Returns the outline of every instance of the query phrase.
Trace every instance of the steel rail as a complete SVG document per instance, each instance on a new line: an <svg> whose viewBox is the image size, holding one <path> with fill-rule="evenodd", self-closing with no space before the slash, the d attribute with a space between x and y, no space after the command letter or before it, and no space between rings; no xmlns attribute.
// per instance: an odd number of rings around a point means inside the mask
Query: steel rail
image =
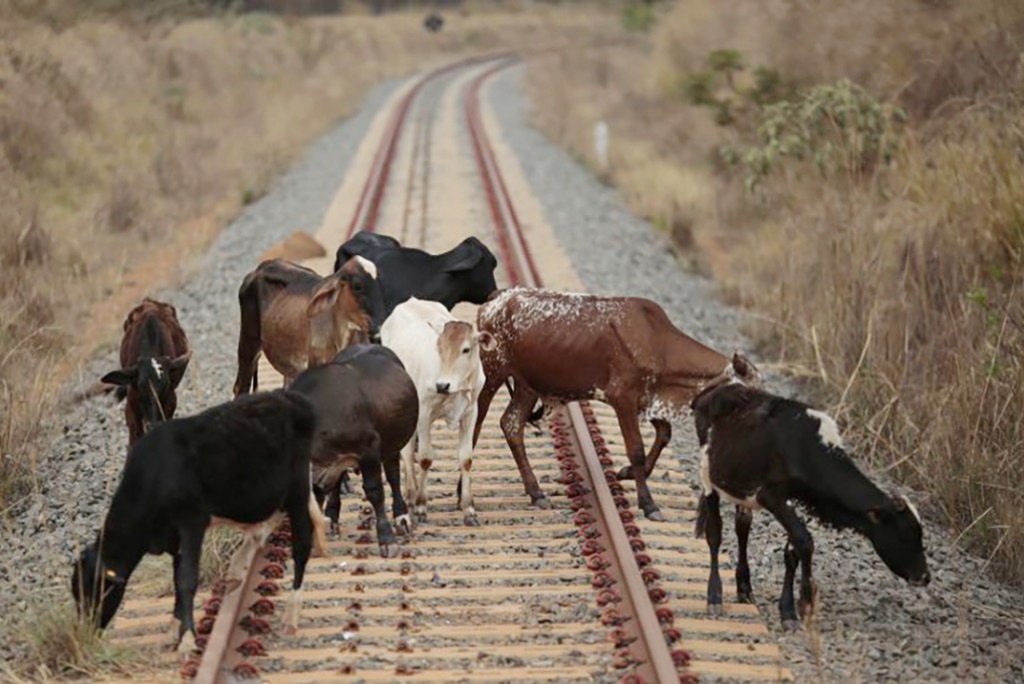
<svg viewBox="0 0 1024 684"><path fill-rule="evenodd" d="M619 507L609 485L609 478L598 454L593 435L599 435L595 420L586 403L570 402L555 418L555 431L563 419L568 421L577 450L586 470L587 480L597 500L600 521L610 542L618 578L626 587L629 607L636 618L635 637L631 653L640 650L640 657L633 656L637 666L632 677L641 681L680 682L677 658L682 666L689 659L682 651L675 657L668 645L651 594L655 591L648 588L634 549L624 527ZM489 139L480 109L479 92L485 81L518 61L512 57L479 74L468 86L465 103L467 123L470 129L478 168L487 198L502 254L511 284L542 288L543 281L534 261Z"/></svg>

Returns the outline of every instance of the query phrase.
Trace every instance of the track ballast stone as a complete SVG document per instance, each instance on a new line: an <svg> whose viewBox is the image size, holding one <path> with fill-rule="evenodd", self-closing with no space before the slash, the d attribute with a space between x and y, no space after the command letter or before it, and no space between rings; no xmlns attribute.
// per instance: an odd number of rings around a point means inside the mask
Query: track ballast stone
<svg viewBox="0 0 1024 684"><path fill-rule="evenodd" d="M814 571L819 587L819 610L815 629L786 634L780 628L777 604L782 584L784 531L766 512L756 514L749 550L755 599L798 681L973 681L1024 682L1024 598L1019 591L1001 585L984 572L984 562L956 548L938 516L917 496L913 500L924 504L925 540L933 582L926 590L911 588L887 570L866 540L851 533L837 534L804 517L815 540ZM712 281L684 270L667 249L665 238L648 223L630 213L619 196L530 125L528 105L521 85L522 67L500 76L490 91L492 106L550 223L591 293L644 296L659 302L680 329L724 352L751 347L739 332L743 313L722 304ZM699 494L696 441L692 421L674 427L673 439L662 458L678 457L686 464L695 495ZM724 515L723 549L735 555L731 509ZM736 600L731 566L722 573L726 600ZM793 391L778 376L767 375L768 387L789 395ZM890 484L862 465L883 486ZM693 529L678 529L680 534L693 535Z"/></svg>

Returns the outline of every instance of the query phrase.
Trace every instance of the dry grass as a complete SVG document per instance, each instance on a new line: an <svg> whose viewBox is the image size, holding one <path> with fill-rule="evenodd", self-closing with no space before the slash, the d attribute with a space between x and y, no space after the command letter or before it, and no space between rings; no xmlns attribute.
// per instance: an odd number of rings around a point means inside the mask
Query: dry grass
<svg viewBox="0 0 1024 684"><path fill-rule="evenodd" d="M34 608L20 620L20 633L24 636L28 649L27 660L33 664L31 670L14 670L5 664L0 667L0 679L11 682L44 681L73 678L101 679L116 675L129 678L141 661L140 655L132 650L116 646L89 620L79 615L72 602L65 598L57 599L50 597Z"/></svg>
<svg viewBox="0 0 1024 684"><path fill-rule="evenodd" d="M992 558L995 572L1009 581L1024 582L1024 252L1024 131L1020 126L1024 77L1018 63L1022 16L1010 3L902 0L882 6L866 2L679 2L663 15L650 40L640 40L604 61L586 53L530 72L543 128L592 163L590 133L596 120L606 119L612 131L611 180L624 188L633 205L661 225L689 224L700 257L737 300L759 312L758 337L780 361L816 381L807 387L839 414L862 454L877 468L926 493L928 508L945 518L969 548ZM803 88L849 78L881 100L897 103L910 114L891 165L864 173L816 173L810 164L781 162L756 196L744 190L740 173L723 167L715 153L721 144L745 141L743 131L715 126L708 111L688 105L683 95L687 74L703 69L710 50L737 49L749 64L771 66Z"/></svg>
<svg viewBox="0 0 1024 684"><path fill-rule="evenodd" d="M30 490L40 419L53 410L56 391L79 360L117 334L124 311L94 306L120 287L127 271L160 251L201 250L227 218L260 196L305 143L357 108L367 88L385 78L479 52L559 42L603 21L586 13L544 9L534 12L449 12L444 30L435 35L422 30L420 11L376 17L352 16L299 19L250 14L181 21L60 14L76 3L54 0L34 6L41 14L11 12L32 3L0 1L0 83L0 343L0 511L8 509ZM114 11L125 4L112 0L102 5ZM170 7L178 0L149 4ZM177 276L170 267L164 278Z"/></svg>

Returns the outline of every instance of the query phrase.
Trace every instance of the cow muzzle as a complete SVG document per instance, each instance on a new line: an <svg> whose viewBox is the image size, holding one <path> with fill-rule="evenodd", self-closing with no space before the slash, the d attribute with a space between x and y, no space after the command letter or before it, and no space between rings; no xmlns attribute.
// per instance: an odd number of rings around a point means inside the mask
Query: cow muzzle
<svg viewBox="0 0 1024 684"><path fill-rule="evenodd" d="M450 394L451 387L449 382L437 382L436 385L437 394L446 395Z"/></svg>

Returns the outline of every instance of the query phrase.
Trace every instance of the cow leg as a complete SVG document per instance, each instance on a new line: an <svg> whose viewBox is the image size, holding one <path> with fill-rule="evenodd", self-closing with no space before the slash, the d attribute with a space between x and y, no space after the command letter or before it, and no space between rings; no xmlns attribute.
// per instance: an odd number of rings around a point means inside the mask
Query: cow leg
<svg viewBox="0 0 1024 684"><path fill-rule="evenodd" d="M179 530L179 559L176 565L175 582L175 602L179 607L179 640L177 651L182 658L189 658L195 649L195 628L193 614L194 598L198 586L200 558L203 540L208 521L200 520L186 522Z"/></svg>
<svg viewBox="0 0 1024 684"><path fill-rule="evenodd" d="M719 555L722 533L722 524L719 495L716 491L705 495L703 504L706 516L704 526L705 537L710 551L710 569L707 593L707 611L710 616L722 616L722 583L719 570Z"/></svg>
<svg viewBox="0 0 1024 684"><path fill-rule="evenodd" d="M481 391L478 397L477 404L477 411L472 441L472 448L476 447L482 427L491 403L495 394L500 388L502 384L502 380L494 381L488 379Z"/></svg>
<svg viewBox="0 0 1024 684"><path fill-rule="evenodd" d="M415 501L415 475L414 471L415 463L415 454L417 447L417 440L415 434L404 447L400 450L401 468L401 481L405 484L404 493L404 500L406 503Z"/></svg>
<svg viewBox="0 0 1024 684"><path fill-rule="evenodd" d="M794 603L794 580L799 561L797 553L787 540L784 550L784 557L785 571L782 592L779 601L779 608L783 629L792 630L799 628L799 621Z"/></svg>
<svg viewBox="0 0 1024 684"><path fill-rule="evenodd" d="M460 474L457 489L460 510L464 513L464 524L471 526L478 526L479 524L473 503L471 475L473 447L471 429L476 422L476 406L471 406L460 420L459 429L459 438L458 455L460 466Z"/></svg>
<svg viewBox="0 0 1024 684"><path fill-rule="evenodd" d="M656 432L655 438L650 451L647 456L645 462L645 472L648 478L653 471L655 465L661 453L670 440L672 434L671 423L663 419L655 418L650 421L654 427ZM627 465L620 469L617 474L617 479L622 480L633 480L632 465Z"/></svg>
<svg viewBox="0 0 1024 684"><path fill-rule="evenodd" d="M503 414L500 422L502 429L521 475L526 493L536 507L547 509L551 507L551 503L541 490L535 475L527 459L523 437L526 419L539 396L521 382L517 382L514 387L512 399ZM477 424L481 423L478 415Z"/></svg>
<svg viewBox="0 0 1024 684"><path fill-rule="evenodd" d="M792 507L783 496L762 490L758 495L758 501L771 512L787 532L789 541L795 551L801 567L801 590L798 605L800 616L805 619L813 610L816 591L812 576L811 566L814 547L813 540L805 525L799 518Z"/></svg>
<svg viewBox="0 0 1024 684"><path fill-rule="evenodd" d="M343 470L339 480L339 490L340 494L345 495L352 494L354 491L351 485L350 480L349 469Z"/></svg>
<svg viewBox="0 0 1024 684"><path fill-rule="evenodd" d="M752 603L752 589L748 559L748 543L752 520L752 510L738 504L735 509L735 528L738 544L738 557L735 576L736 580L738 603Z"/></svg>
<svg viewBox="0 0 1024 684"><path fill-rule="evenodd" d="M382 466L379 447L380 441L378 436L374 434L371 443L360 456L359 463L362 476L364 493L374 509L376 520L376 531L382 557L388 557L397 552L398 548L392 527L388 520L386 512L382 473Z"/></svg>
<svg viewBox="0 0 1024 684"><path fill-rule="evenodd" d="M125 418L129 433L129 448L144 435L144 429L141 415L137 415L133 407L132 396L126 400L125 409Z"/></svg>
<svg viewBox="0 0 1024 684"><path fill-rule="evenodd" d="M414 514L417 522L427 522L427 499L426 487L427 479L433 460L433 453L431 437L431 414L429 409L421 407L417 425L415 464L411 468L411 496L414 506Z"/></svg>
<svg viewBox="0 0 1024 684"><path fill-rule="evenodd" d="M313 527L313 555L317 557L326 557L328 554L327 548L326 519L311 489L307 498L307 508Z"/></svg>
<svg viewBox="0 0 1024 684"><path fill-rule="evenodd" d="M393 502L393 517L400 533L406 535L410 534L412 524L401 489L401 470L402 466L399 453L384 457L383 469L391 491Z"/></svg>
<svg viewBox="0 0 1024 684"><path fill-rule="evenodd" d="M301 591L306 566L310 557L314 541L315 521L310 506L313 499L308 489L302 485L303 479L299 478L293 487L285 506L291 527L291 544L293 564L293 579L292 594L286 606L283 622L285 633L293 634L297 631L302 600ZM276 520L272 524L276 527Z"/></svg>
<svg viewBox="0 0 1024 684"><path fill-rule="evenodd" d="M341 504L340 495L340 488L338 482L332 482L328 487L326 494L326 504L324 510L325 517L330 521L330 530L332 534L336 535L340 534L340 524L339 524Z"/></svg>
<svg viewBox="0 0 1024 684"><path fill-rule="evenodd" d="M639 425L638 413L635 407L624 408L619 404L612 404L615 408L627 452L636 483L639 506L647 518L654 521L664 521L665 519L655 503L646 482L645 457Z"/></svg>

